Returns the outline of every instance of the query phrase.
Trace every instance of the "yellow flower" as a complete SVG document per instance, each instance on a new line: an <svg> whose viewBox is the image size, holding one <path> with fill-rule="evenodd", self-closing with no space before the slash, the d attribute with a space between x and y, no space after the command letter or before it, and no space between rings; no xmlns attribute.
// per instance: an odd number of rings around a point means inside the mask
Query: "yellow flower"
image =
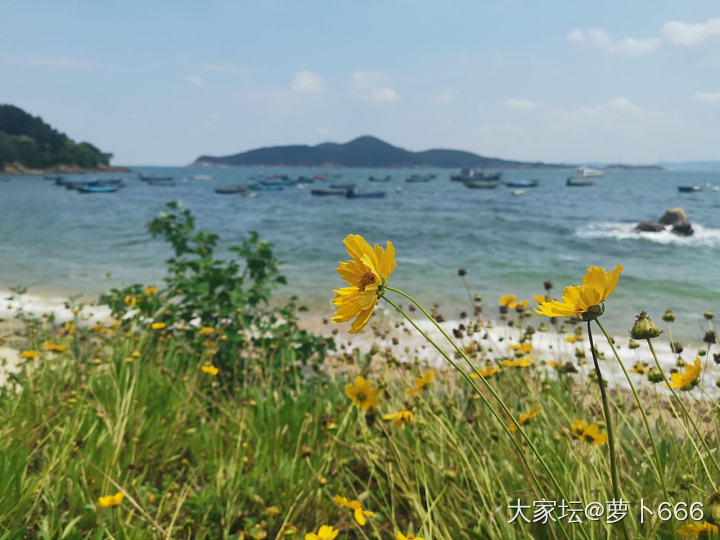
<svg viewBox="0 0 720 540"><path fill-rule="evenodd" d="M575 419L570 427L570 431L573 436L577 438L580 438L593 445L601 445L607 443L608 439L608 433L599 433L599 426L596 424L588 424L581 420Z"/></svg>
<svg viewBox="0 0 720 540"><path fill-rule="evenodd" d="M149 286L144 289L144 294L147 296L151 296L157 294L158 290L158 287L154 286Z"/></svg>
<svg viewBox="0 0 720 540"><path fill-rule="evenodd" d="M568 343L575 343L582 340L582 337L577 335L578 334L573 334L566 337L564 341Z"/></svg>
<svg viewBox="0 0 720 540"><path fill-rule="evenodd" d="M499 371L499 367L495 366L489 366L485 368L477 368L477 371L485 378L489 378L494 374ZM479 376L475 371L469 374L471 378L479 378Z"/></svg>
<svg viewBox="0 0 720 540"><path fill-rule="evenodd" d="M334 502L339 505L347 508L353 510L355 520L360 526L364 526L366 523L366 517L373 518L375 517L375 512L364 510L358 500L350 500L339 495L333 497Z"/></svg>
<svg viewBox="0 0 720 540"><path fill-rule="evenodd" d="M509 307L511 303L516 302L517 298L517 295L513 294L508 294L510 295L502 295L498 303L499 307Z"/></svg>
<svg viewBox="0 0 720 540"><path fill-rule="evenodd" d="M415 536L416 535L411 534L405 535L400 532L396 532L395 536L396 540L424 540L424 538Z"/></svg>
<svg viewBox="0 0 720 540"><path fill-rule="evenodd" d="M534 418L539 414L540 410L538 407L533 407L529 413L521 414L517 420L517 422L521 427L527 424ZM518 427L513 423L508 424L508 430L515 431Z"/></svg>
<svg viewBox="0 0 720 540"><path fill-rule="evenodd" d="M317 534L313 533L307 533L305 536L305 540L333 540L339 535L339 530L334 529L334 527L327 525L322 525L319 530Z"/></svg>
<svg viewBox="0 0 720 540"><path fill-rule="evenodd" d="M67 346L63 344L57 344L55 343L51 340L47 340L42 344L42 348L48 350L56 352L63 352L66 350Z"/></svg>
<svg viewBox="0 0 720 540"><path fill-rule="evenodd" d="M435 370L428 370L420 377L415 377L415 386L410 388L406 390L406 395L415 395L420 393L431 383L434 378L435 374Z"/></svg>
<svg viewBox="0 0 720 540"><path fill-rule="evenodd" d="M157 330L161 330L165 328L166 328L166 323L162 322L156 322L151 325L152 329Z"/></svg>
<svg viewBox="0 0 720 540"><path fill-rule="evenodd" d="M212 365L202 365L200 369L205 373L211 375L211 376L215 376L219 373L219 369L216 367Z"/></svg>
<svg viewBox="0 0 720 540"><path fill-rule="evenodd" d="M536 313L552 317L561 317L584 314L588 312L596 312L598 308L610 295L617 285L623 266L619 263L613 271L605 271L602 267L591 266L586 272L581 286L568 286L563 290L562 301L544 301L535 309Z"/></svg>
<svg viewBox="0 0 720 540"><path fill-rule="evenodd" d="M413 422L414 416L412 412L406 408L394 413L387 414L383 416L383 420L390 421L397 426L401 426L407 422Z"/></svg>
<svg viewBox="0 0 720 540"><path fill-rule="evenodd" d="M276 516L280 513L280 508L277 506L270 506L266 508L266 512L270 518L272 518Z"/></svg>
<svg viewBox="0 0 720 540"><path fill-rule="evenodd" d="M717 533L720 529L716 525L706 522L696 523L684 524L676 529L676 532L681 535L690 536L706 536L713 533Z"/></svg>
<svg viewBox="0 0 720 540"><path fill-rule="evenodd" d="M376 244L372 248L360 235L348 235L344 240L347 252L353 258L349 261L340 262L336 270L350 286L335 290L336 295L333 299L333 303L337 306L337 311L332 321L337 323L346 322L355 317L349 333L359 333L370 319L379 297L383 295L385 284L396 267L395 252L392 242L388 241L384 249Z"/></svg>
<svg viewBox="0 0 720 540"><path fill-rule="evenodd" d="M524 301L513 301L509 303L508 303L507 307L511 309L515 309L519 311L521 311L528 307L530 301L526 300L522 300Z"/></svg>
<svg viewBox="0 0 720 540"><path fill-rule="evenodd" d="M647 373L647 371L645 367L642 363L636 363L634 367L628 371L631 373L635 373L638 374L643 375Z"/></svg>
<svg viewBox="0 0 720 540"><path fill-rule="evenodd" d="M133 308L136 304L136 300L135 296L131 295L126 295L124 299L124 304L129 307Z"/></svg>
<svg viewBox="0 0 720 540"><path fill-rule="evenodd" d="M208 335L214 333L215 329L212 327L203 327L198 330L199 335Z"/></svg>
<svg viewBox="0 0 720 540"><path fill-rule="evenodd" d="M101 508L107 508L116 506L120 505L124 498L124 493L118 492L113 495L108 495L99 497L98 503Z"/></svg>
<svg viewBox="0 0 720 540"><path fill-rule="evenodd" d="M694 364L686 364L684 373L672 373L670 376L670 387L683 390L689 390L697 384L699 376L701 372L701 362L699 357L696 357Z"/></svg>
<svg viewBox="0 0 720 540"><path fill-rule="evenodd" d="M35 359L39 357L39 352L32 350L26 350L22 351L21 356L24 359Z"/></svg>
<svg viewBox="0 0 720 540"><path fill-rule="evenodd" d="M518 360L500 360L500 364L507 367L529 367L531 364L530 359L530 355Z"/></svg>
<svg viewBox="0 0 720 540"><path fill-rule="evenodd" d="M533 298L534 301L539 304L546 301L547 299L545 295L537 295L533 296Z"/></svg>
<svg viewBox="0 0 720 540"><path fill-rule="evenodd" d="M345 393L352 401L354 406L366 411L379 404L378 396L380 389L376 388L372 388L372 381L361 376L357 376L353 383L348 383L345 388Z"/></svg>
<svg viewBox="0 0 720 540"><path fill-rule="evenodd" d="M509 345L509 349L520 352L526 354L530 353L532 350L532 344L528 343L525 343L521 344L511 344Z"/></svg>

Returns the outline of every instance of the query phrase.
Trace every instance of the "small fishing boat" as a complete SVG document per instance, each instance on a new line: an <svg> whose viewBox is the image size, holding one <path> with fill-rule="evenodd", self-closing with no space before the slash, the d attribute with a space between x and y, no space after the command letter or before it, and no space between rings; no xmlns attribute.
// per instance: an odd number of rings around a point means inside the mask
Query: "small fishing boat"
<svg viewBox="0 0 720 540"><path fill-rule="evenodd" d="M151 182L169 182L174 180L174 176L148 176L141 173L138 175L140 180L150 183Z"/></svg>
<svg viewBox="0 0 720 540"><path fill-rule="evenodd" d="M81 185L76 189L81 193L112 193L118 191L121 187L118 185L100 185L84 184L86 185Z"/></svg>
<svg viewBox="0 0 720 540"><path fill-rule="evenodd" d="M94 181L88 182L88 185L99 186L123 186L123 179L100 179Z"/></svg>
<svg viewBox="0 0 720 540"><path fill-rule="evenodd" d="M684 193L699 192L703 189L701 185L692 185L690 186L678 186L678 191Z"/></svg>
<svg viewBox="0 0 720 540"><path fill-rule="evenodd" d="M474 169L462 168L459 174L450 175L450 181L493 181L497 180L499 181L502 176L502 171L493 173L487 173Z"/></svg>
<svg viewBox="0 0 720 540"><path fill-rule="evenodd" d="M392 176L388 175L382 177L378 177L374 176L371 175L368 179L372 182L389 182Z"/></svg>
<svg viewBox="0 0 720 540"><path fill-rule="evenodd" d="M214 192L218 194L231 194L242 193L248 191L252 183L246 182L237 184L223 187L214 188Z"/></svg>
<svg viewBox="0 0 720 540"><path fill-rule="evenodd" d="M358 193L353 190L355 189L350 189L345 193L346 198L385 198L385 191L368 192L364 192Z"/></svg>
<svg viewBox="0 0 720 540"><path fill-rule="evenodd" d="M507 187L518 188L530 188L537 187L540 183L539 179L534 179L530 180L520 181L508 182L504 183Z"/></svg>
<svg viewBox="0 0 720 540"><path fill-rule="evenodd" d="M475 181L469 180L462 183L466 186L465 187L473 189L494 189L499 185L499 181L484 181L486 180L479 181Z"/></svg>
<svg viewBox="0 0 720 540"><path fill-rule="evenodd" d="M602 170L592 168L588 167L582 167L577 169L571 177L577 178L596 177L602 177L604 173Z"/></svg>
<svg viewBox="0 0 720 540"><path fill-rule="evenodd" d="M332 189L338 189L351 190L355 188L355 184L353 183L333 183L328 186Z"/></svg>
<svg viewBox="0 0 720 540"><path fill-rule="evenodd" d="M591 186L596 183L592 180L579 180L572 176L566 179L566 186L577 187L582 187Z"/></svg>
<svg viewBox="0 0 720 540"><path fill-rule="evenodd" d="M514 196L518 197L524 195L525 191L521 189L515 189L511 191L511 195Z"/></svg>
<svg viewBox="0 0 720 540"><path fill-rule="evenodd" d="M345 196L347 192L346 190L340 190L318 189L312 189L311 194L315 196L330 196L334 195L339 196Z"/></svg>

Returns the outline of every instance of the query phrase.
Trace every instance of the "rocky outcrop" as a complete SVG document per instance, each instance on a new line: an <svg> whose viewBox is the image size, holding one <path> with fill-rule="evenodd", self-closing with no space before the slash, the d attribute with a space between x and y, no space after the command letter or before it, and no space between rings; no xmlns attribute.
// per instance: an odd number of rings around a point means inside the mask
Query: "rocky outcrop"
<svg viewBox="0 0 720 540"><path fill-rule="evenodd" d="M662 216L659 220L659 223L666 225L673 225L677 223L684 222L688 222L688 216L683 208L676 207L667 210Z"/></svg>
<svg viewBox="0 0 720 540"><path fill-rule="evenodd" d="M664 213L658 221L648 220L638 223L634 229L635 232L661 232L666 230L666 226L671 226L671 232L680 236L693 236L694 230L690 222L684 209L678 207L669 209Z"/></svg>
<svg viewBox="0 0 720 540"><path fill-rule="evenodd" d="M665 226L653 220L648 220L640 222L634 229L637 232L660 232L665 230Z"/></svg>

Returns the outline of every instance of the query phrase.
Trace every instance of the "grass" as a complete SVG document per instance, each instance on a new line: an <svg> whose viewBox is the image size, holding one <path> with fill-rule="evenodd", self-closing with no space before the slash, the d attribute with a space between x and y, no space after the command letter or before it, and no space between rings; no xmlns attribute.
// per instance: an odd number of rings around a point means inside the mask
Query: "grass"
<svg viewBox="0 0 720 540"><path fill-rule="evenodd" d="M455 372L442 369L420 395L408 396L405 391L428 368L411 352L404 362L392 352L375 346L366 355L352 350L297 366L291 345L249 343L237 352L244 377L235 383L199 370L204 360L187 342L187 332L141 331L133 325L101 330L80 325L71 332L45 318L16 327L10 339L20 349L41 351L48 338L68 347L62 352L43 351L37 360L29 361L0 393L0 538L299 538L327 523L341 530L340 538L394 538L397 531L427 539L542 538L622 538L623 525L583 519L584 524L510 522L509 503L561 499L525 443L520 444L543 489L538 490L504 431L493 421L482 403ZM558 374L532 367L503 369L488 379L517 416L539 406L541 413L523 427L569 497L584 504L611 499L607 445L592 445L571 435L569 428L575 418L602 425L598 386L580 375ZM651 518L639 523L640 498L655 511L664 499L645 425L631 396L624 390L608 389L615 425L622 497L629 502L628 516L622 521L630 538L674 538L677 521ZM658 449L662 474L672 502L706 502L720 483L718 470L666 394L650 384L639 388ZM360 373L381 387L380 405L366 413L352 406L343 387ZM713 453L719 445L717 409L711 402L684 399ZM356 500L377 515L362 528L354 521L352 511L333 502L335 494ZM414 421L399 427L381 417L405 407L413 411ZM126 495L119 507L99 508L98 497L120 491ZM483 329L470 337L483 348ZM533 507L524 512L533 521Z"/></svg>

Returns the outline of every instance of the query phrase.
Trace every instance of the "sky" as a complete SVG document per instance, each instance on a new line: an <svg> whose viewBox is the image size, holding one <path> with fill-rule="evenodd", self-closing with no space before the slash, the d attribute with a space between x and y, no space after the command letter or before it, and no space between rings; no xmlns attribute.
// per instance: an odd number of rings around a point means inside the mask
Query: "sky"
<svg viewBox="0 0 720 540"><path fill-rule="evenodd" d="M367 133L407 149L454 148L510 159L562 162L609 162L646 163L720 159L720 5L717 1L635 0L578 1L462 0L219 0L196 1L142 0L0 0L0 102L20 106L77 140L86 140L115 155L112 163L124 165L185 165L201 154L225 155L263 146L347 141Z"/></svg>

